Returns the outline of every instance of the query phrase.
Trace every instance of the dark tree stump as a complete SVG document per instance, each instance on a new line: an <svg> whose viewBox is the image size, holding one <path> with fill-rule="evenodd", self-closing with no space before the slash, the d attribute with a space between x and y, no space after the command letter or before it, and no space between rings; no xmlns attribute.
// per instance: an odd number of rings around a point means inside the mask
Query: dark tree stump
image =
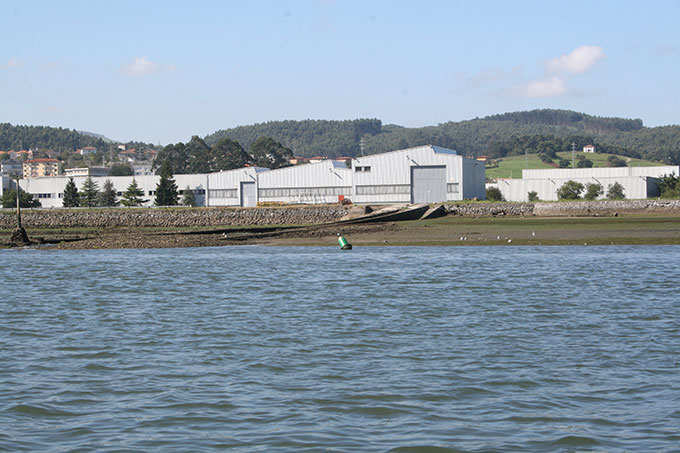
<svg viewBox="0 0 680 453"><path fill-rule="evenodd" d="M32 243L29 238L24 228L15 228L12 233L10 241L13 245L20 246L31 245Z"/></svg>

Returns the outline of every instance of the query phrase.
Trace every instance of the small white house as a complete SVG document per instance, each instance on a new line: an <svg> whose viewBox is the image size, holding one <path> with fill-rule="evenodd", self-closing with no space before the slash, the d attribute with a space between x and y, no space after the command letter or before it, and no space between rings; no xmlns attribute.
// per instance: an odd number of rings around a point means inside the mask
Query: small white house
<svg viewBox="0 0 680 453"><path fill-rule="evenodd" d="M583 148L583 152L586 153L595 153L595 146L593 145L585 145Z"/></svg>

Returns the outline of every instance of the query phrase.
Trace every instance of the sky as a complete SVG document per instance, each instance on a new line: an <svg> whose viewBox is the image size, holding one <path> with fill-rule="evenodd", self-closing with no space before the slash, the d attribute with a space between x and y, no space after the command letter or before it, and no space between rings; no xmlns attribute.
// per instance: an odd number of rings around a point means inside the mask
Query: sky
<svg viewBox="0 0 680 453"><path fill-rule="evenodd" d="M508 112L545 108L568 109L595 115L642 119L646 127L680 123L680 1L537 1L277 0L192 1L117 0L112 2L0 0L0 122L60 127L98 133L119 141L134 140L166 145L233 127L275 120L379 118L385 124L418 127Z"/></svg>

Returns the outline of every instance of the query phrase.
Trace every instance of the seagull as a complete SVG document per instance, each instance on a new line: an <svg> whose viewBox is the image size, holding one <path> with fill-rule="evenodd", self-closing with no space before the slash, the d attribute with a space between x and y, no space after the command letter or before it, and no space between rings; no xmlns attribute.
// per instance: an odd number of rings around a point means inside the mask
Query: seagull
<svg viewBox="0 0 680 453"><path fill-rule="evenodd" d="M532 236L535 236L536 235L535 231L532 231Z"/></svg>

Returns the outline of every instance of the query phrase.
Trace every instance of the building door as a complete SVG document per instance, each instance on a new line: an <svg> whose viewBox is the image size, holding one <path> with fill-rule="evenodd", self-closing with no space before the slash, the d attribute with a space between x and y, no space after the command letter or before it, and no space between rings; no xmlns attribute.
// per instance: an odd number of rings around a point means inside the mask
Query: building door
<svg viewBox="0 0 680 453"><path fill-rule="evenodd" d="M256 196L256 191L255 182L241 182L240 185L241 192L240 203L242 207L255 207L257 203Z"/></svg>
<svg viewBox="0 0 680 453"><path fill-rule="evenodd" d="M411 166L411 203L433 203L446 201L446 166Z"/></svg>

